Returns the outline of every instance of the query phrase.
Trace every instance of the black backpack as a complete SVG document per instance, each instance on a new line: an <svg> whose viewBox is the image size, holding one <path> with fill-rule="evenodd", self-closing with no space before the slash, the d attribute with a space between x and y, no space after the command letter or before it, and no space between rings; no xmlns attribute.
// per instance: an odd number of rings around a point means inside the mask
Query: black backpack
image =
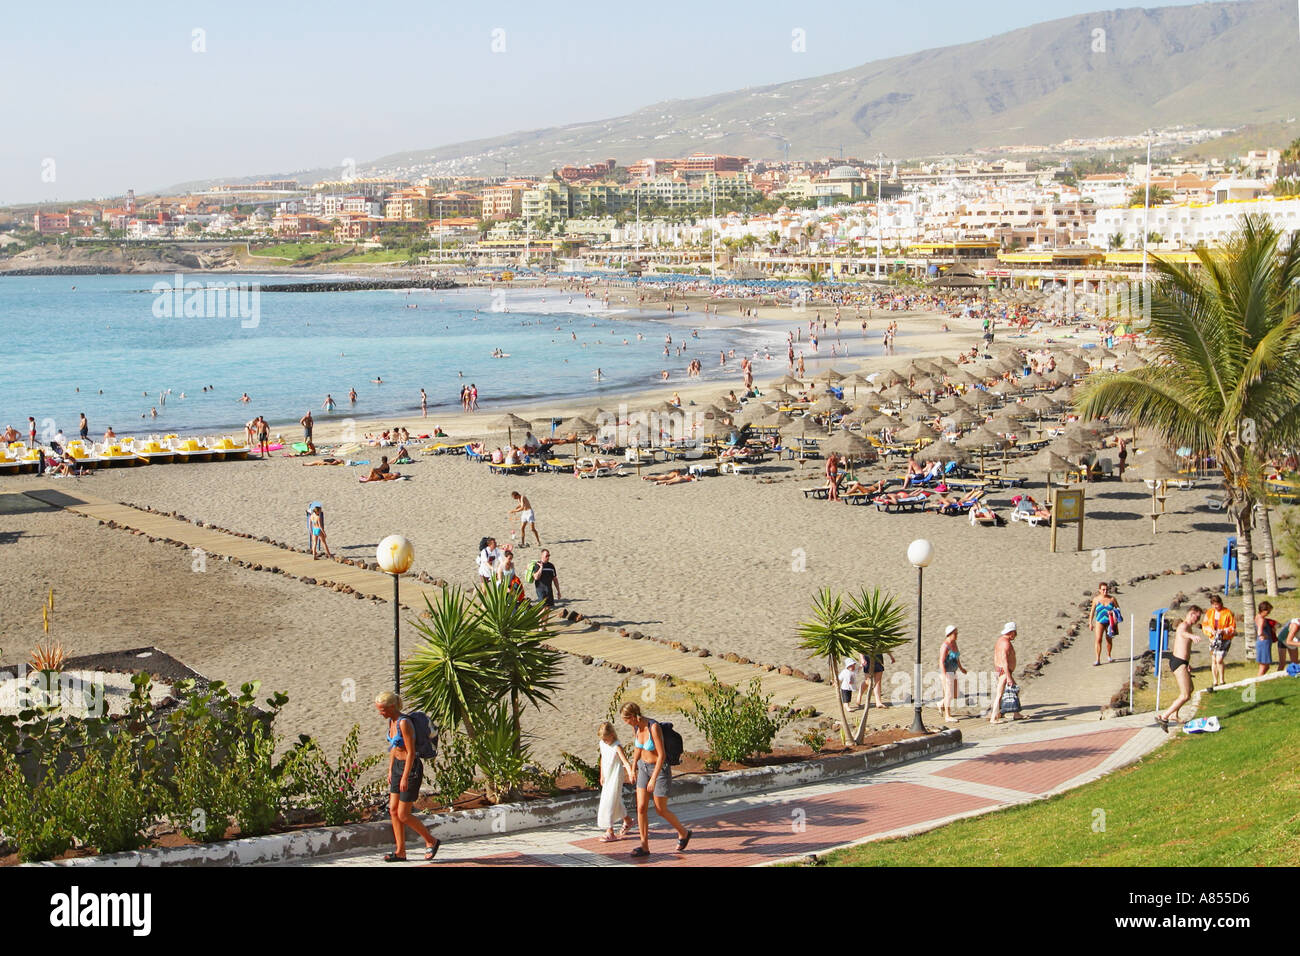
<svg viewBox="0 0 1300 956"><path fill-rule="evenodd" d="M416 711L402 716L411 721L413 731L415 738L416 757L432 760L437 754L439 735L439 728L424 712Z"/></svg>
<svg viewBox="0 0 1300 956"><path fill-rule="evenodd" d="M674 730L672 722L658 722L664 744L666 762L671 766L678 766L681 762L684 746L683 739L679 733Z"/></svg>

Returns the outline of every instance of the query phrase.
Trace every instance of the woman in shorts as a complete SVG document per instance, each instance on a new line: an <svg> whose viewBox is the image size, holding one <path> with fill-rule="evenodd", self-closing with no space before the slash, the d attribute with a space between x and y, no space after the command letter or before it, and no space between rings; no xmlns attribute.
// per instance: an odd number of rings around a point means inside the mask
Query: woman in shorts
<svg viewBox="0 0 1300 956"><path fill-rule="evenodd" d="M384 862L406 862L405 827L410 826L425 842L424 861L433 861L441 842L434 837L420 819L412 813L414 803L419 796L423 775L423 761L416 753L415 731L410 719L401 713L401 697L391 691L379 694L375 699L375 706L379 714L387 720L388 729L387 734L390 785L389 812L395 838L395 850L383 856Z"/></svg>
<svg viewBox="0 0 1300 956"><path fill-rule="evenodd" d="M1277 634L1278 622L1269 616L1273 609L1270 602L1264 601L1258 605L1256 619L1256 661L1259 669L1257 675L1262 678L1273 664L1273 645L1280 642ZM1279 670L1281 667L1281 661L1285 654L1284 648L1280 646L1278 656Z"/></svg>
<svg viewBox="0 0 1300 956"><path fill-rule="evenodd" d="M679 836L677 847L678 852L686 850L692 834L668 808L668 799L671 780L671 768L666 759L666 750L662 732L657 721L643 716L636 702L627 702L619 711L623 721L634 729L634 746L636 757L636 799L640 845L630 853L632 857L641 858L649 855L649 830L648 807L651 795L656 813L676 830Z"/></svg>

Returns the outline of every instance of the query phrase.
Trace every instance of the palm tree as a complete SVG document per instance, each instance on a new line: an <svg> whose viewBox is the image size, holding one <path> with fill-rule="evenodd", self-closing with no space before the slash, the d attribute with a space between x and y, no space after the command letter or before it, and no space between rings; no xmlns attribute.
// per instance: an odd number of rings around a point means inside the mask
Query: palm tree
<svg viewBox="0 0 1300 956"><path fill-rule="evenodd" d="M1124 233L1120 232L1108 237L1108 245L1111 250L1117 250L1122 248L1125 242L1126 238Z"/></svg>
<svg viewBox="0 0 1300 956"><path fill-rule="evenodd" d="M1149 336L1164 360L1130 372L1092 375L1080 390L1075 409L1084 419L1113 415L1136 427L1153 429L1172 447L1184 446L1211 452L1219 463L1228 508L1237 530L1243 590L1246 647L1254 640L1255 597L1253 571L1251 514L1260 497L1261 453L1293 443L1300 434L1300 262L1300 232L1292 233L1285 251L1279 251L1281 236L1267 217L1245 217L1219 256L1197 248L1198 271L1153 256L1156 283L1151 295Z"/></svg>
<svg viewBox="0 0 1300 956"><path fill-rule="evenodd" d="M495 663L496 651L478 626L472 603L459 589L444 589L434 604L426 599L427 617L413 623L426 640L402 663L403 688L410 702L445 727L461 726L472 740L478 732L478 724L488 705L497 698L496 690L500 682Z"/></svg>
<svg viewBox="0 0 1300 956"><path fill-rule="evenodd" d="M477 630L493 649L501 689L508 698L514 730L515 753L521 752L522 737L520 728L521 706L523 701L538 709L544 704L554 706L550 695L559 688L558 678L562 654L544 644L554 633L548 627L549 609L539 603L523 600L504 582L491 582L476 593Z"/></svg>
<svg viewBox="0 0 1300 956"><path fill-rule="evenodd" d="M812 618L797 625L801 640L798 646L828 660L832 676L832 686L838 688L834 678L840 671L840 662L852 659L861 654L870 656L884 653L906 642L902 632L903 609L891 595L884 594L878 589L871 592L862 591L857 597L848 600L824 587L814 597ZM860 744L866 725L870 702L867 707L855 734L851 729L847 711L841 698L840 703L843 737Z"/></svg>

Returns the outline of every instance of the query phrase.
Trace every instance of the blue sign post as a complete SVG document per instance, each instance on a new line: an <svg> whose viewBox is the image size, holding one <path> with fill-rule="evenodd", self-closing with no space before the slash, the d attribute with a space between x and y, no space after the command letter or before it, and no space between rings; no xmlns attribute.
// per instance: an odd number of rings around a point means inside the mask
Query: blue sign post
<svg viewBox="0 0 1300 956"><path fill-rule="evenodd" d="M1225 583L1223 589L1224 596L1230 593L1230 583L1235 579L1236 590L1240 592L1241 588L1239 564L1237 545L1238 540L1235 536L1228 538L1224 550L1222 564L1225 574Z"/></svg>
<svg viewBox="0 0 1300 956"><path fill-rule="evenodd" d="M1168 650L1170 632L1177 626L1170 616L1170 608L1161 608L1156 611L1149 624L1149 649L1154 653L1154 664L1157 676L1156 701L1156 709L1159 710L1164 653Z"/></svg>

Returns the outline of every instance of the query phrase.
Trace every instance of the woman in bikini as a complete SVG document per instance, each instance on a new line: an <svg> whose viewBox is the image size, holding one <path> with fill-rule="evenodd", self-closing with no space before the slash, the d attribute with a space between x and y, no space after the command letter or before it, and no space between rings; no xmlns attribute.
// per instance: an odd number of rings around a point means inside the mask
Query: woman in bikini
<svg viewBox="0 0 1300 956"><path fill-rule="evenodd" d="M323 509L318 505L310 512L309 517L311 532L311 544L313 561L319 557L319 549L323 546L327 558L333 559L327 541L325 531Z"/></svg>
<svg viewBox="0 0 1300 956"><path fill-rule="evenodd" d="M677 847L679 852L686 849L692 834L668 808L668 798L671 779L671 768L666 759L666 751L662 731L657 721L643 716L636 702L628 702L620 709L620 716L634 731L636 798L640 846L631 852L633 857L646 857L650 854L648 833L649 827L648 811L651 795L656 813L676 830L679 836Z"/></svg>
<svg viewBox="0 0 1300 956"><path fill-rule="evenodd" d="M1100 666L1103 640L1106 645L1107 663L1113 663L1113 635L1112 630L1122 619L1118 602L1110 592L1109 585L1105 582L1100 582L1093 599L1090 614L1093 625L1095 641L1095 657L1094 666Z"/></svg>

